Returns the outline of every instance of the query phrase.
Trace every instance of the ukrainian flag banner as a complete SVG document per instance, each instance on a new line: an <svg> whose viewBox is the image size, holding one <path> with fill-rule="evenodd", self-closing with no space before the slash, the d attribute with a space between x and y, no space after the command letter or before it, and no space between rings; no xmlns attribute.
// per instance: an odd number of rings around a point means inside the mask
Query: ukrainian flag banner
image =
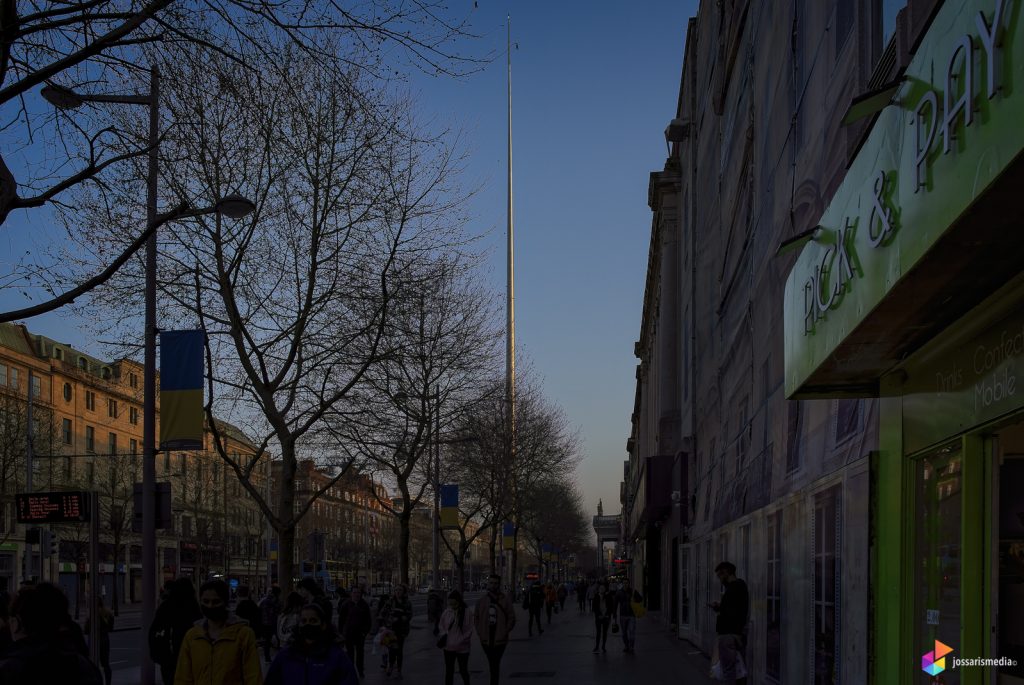
<svg viewBox="0 0 1024 685"><path fill-rule="evenodd" d="M503 550L510 551L514 549L515 533L515 526L513 522L505 522L503 525Z"/></svg>
<svg viewBox="0 0 1024 685"><path fill-rule="evenodd" d="M542 543L542 557L543 561L548 562L552 561L553 553L553 545L549 543Z"/></svg>
<svg viewBox="0 0 1024 685"><path fill-rule="evenodd" d="M459 529L459 524L458 508L459 504L459 487L456 483L455 484L442 485L440 489L440 525L441 529Z"/></svg>
<svg viewBox="0 0 1024 685"><path fill-rule="evenodd" d="M160 333L161 362L160 373L160 450L202 450L204 434L203 399L203 360L205 332L201 330L186 331L169 331Z"/></svg>

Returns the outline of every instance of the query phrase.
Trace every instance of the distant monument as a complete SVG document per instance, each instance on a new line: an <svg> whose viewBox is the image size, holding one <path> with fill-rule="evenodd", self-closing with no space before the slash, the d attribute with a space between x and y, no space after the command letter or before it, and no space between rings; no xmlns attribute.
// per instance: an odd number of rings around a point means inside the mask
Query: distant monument
<svg viewBox="0 0 1024 685"><path fill-rule="evenodd" d="M597 509L597 513L598 517L603 516L603 504L601 499L599 499L599 503Z"/></svg>

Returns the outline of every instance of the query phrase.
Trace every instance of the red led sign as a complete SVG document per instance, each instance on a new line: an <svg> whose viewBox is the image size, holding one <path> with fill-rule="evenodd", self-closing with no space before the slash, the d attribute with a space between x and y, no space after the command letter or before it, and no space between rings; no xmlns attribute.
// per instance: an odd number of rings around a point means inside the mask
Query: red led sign
<svg viewBox="0 0 1024 685"><path fill-rule="evenodd" d="M76 522L89 521L89 493L79 491L59 491L57 492L29 493L20 493L16 495L17 519L19 523Z"/></svg>

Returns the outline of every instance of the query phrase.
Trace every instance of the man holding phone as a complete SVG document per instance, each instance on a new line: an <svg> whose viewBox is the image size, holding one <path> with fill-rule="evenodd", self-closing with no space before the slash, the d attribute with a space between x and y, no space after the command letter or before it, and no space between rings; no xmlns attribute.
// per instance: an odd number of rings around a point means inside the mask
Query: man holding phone
<svg viewBox="0 0 1024 685"><path fill-rule="evenodd" d="M749 596L746 584L742 579L737 578L735 565L727 561L723 561L714 570L724 589L720 602L711 602L710 607L719 614L716 621L717 644L723 682L732 682L738 685L747 685L746 670L742 655L746 645L746 628L749 616Z"/></svg>

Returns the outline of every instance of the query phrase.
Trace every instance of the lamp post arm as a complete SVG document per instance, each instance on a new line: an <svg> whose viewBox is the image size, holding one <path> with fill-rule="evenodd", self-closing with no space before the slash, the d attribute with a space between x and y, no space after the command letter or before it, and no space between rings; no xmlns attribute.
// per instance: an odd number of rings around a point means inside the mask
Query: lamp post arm
<svg viewBox="0 0 1024 685"><path fill-rule="evenodd" d="M173 2L173 0L153 0L116 28L97 38L84 47L46 66L31 72L23 78L0 90L0 103L5 103L13 99L62 72L71 68L121 43L131 34Z"/></svg>
<svg viewBox="0 0 1024 685"><path fill-rule="evenodd" d="M158 216L157 220L142 233L104 270L78 286L50 300L31 307L0 313L0 322L8 322L16 320L29 318L46 313L73 302L82 295L87 293L106 282L126 261L142 247L157 228L162 225L190 213L188 204L183 202L168 212Z"/></svg>

